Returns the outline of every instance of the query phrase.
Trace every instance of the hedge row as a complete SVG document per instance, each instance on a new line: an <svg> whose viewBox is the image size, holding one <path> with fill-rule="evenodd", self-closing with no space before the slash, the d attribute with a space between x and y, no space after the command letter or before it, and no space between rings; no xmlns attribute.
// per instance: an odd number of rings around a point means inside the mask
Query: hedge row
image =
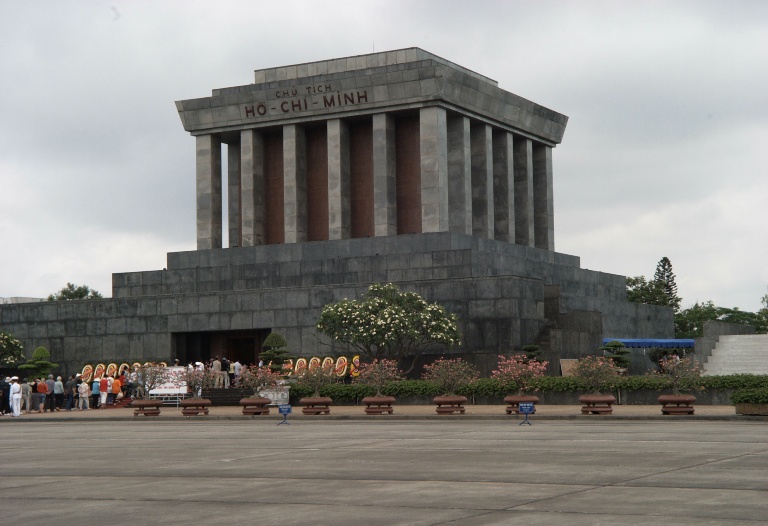
<svg viewBox="0 0 768 526"><path fill-rule="evenodd" d="M701 379L704 388L722 390L755 389L768 389L768 375L754 375L742 374L725 376L706 376ZM405 380L387 385L382 391L383 394L400 398L423 397L432 397L442 394L438 386L423 380ZM459 390L458 394L468 396L501 398L516 391L514 384L508 384L492 378L482 378ZM321 395L330 397L337 402L356 402L365 397L375 395L374 390L368 386L357 384L332 384L321 389ZM532 381L532 385L538 388L538 392L577 392L586 390L583 384L577 377L563 377L545 376ZM624 391L643 390L663 390L669 385L662 376L621 376L617 381L615 387ZM296 403L298 399L313 394L310 390L300 385L291 385L291 403Z"/></svg>

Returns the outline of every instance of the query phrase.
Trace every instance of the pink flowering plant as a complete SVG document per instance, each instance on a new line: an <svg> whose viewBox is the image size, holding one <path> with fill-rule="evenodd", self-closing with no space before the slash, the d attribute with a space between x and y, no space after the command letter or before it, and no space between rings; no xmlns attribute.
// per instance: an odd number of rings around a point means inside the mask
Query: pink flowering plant
<svg viewBox="0 0 768 526"><path fill-rule="evenodd" d="M216 373L209 369L186 369L184 373L181 375L184 379L188 388L191 392L193 398L199 398L203 395L201 390L214 387L215 383Z"/></svg>
<svg viewBox="0 0 768 526"><path fill-rule="evenodd" d="M703 389L703 383L701 377L701 370L699 364L691 357L685 357L681 358L676 355L664 357L659 363L660 369L656 374L661 377L664 381L666 387L671 387L674 395L680 394L680 390L699 390Z"/></svg>
<svg viewBox="0 0 768 526"><path fill-rule="evenodd" d="M425 372L422 379L436 384L446 395L452 395L456 393L458 389L468 385L479 377L479 373L475 366L459 358L453 359L440 358L432 364L424 366Z"/></svg>
<svg viewBox="0 0 768 526"><path fill-rule="evenodd" d="M357 384L368 385L374 388L376 392L375 396L381 396L383 388L390 383L402 380L403 376L395 360L382 359L380 360L374 359L373 362L361 364L359 368L359 375L353 379L353 383Z"/></svg>
<svg viewBox="0 0 768 526"><path fill-rule="evenodd" d="M268 366L264 366L260 367L256 365L242 368L241 373L237 381L237 385L242 388L252 389L255 395L263 389L274 387L283 379L280 371L274 371Z"/></svg>
<svg viewBox="0 0 768 526"><path fill-rule="evenodd" d="M548 364L546 361L542 362L531 360L527 356L520 354L509 357L499 355L498 369L493 371L491 377L508 386L514 385L517 390L517 394L521 395L528 391L535 391L538 389L531 385L532 381L544 375Z"/></svg>
<svg viewBox="0 0 768 526"><path fill-rule="evenodd" d="M599 395L601 390L611 389L617 381L619 370L610 358L599 356L588 356L577 361L576 365L573 369L573 374L581 380L586 390L594 394Z"/></svg>
<svg viewBox="0 0 768 526"><path fill-rule="evenodd" d="M304 369L298 377L296 382L300 386L307 387L313 391L313 397L317 397L320 396L320 390L327 385L333 384L338 382L340 378L336 374L333 368L324 369L321 366L314 369Z"/></svg>

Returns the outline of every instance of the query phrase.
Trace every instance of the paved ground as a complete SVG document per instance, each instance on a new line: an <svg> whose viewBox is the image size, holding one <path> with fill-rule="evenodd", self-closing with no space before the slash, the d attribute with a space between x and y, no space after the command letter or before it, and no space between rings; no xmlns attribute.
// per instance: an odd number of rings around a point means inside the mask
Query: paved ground
<svg viewBox="0 0 768 526"><path fill-rule="evenodd" d="M4 524L65 524L84 521L127 524L404 525L584 525L607 524L638 525L768 524L768 422L732 416L654 419L636 407L634 419L591 417L561 418L541 405L532 426L520 426L518 420L480 414L500 406L484 406L473 411L473 418L426 418L429 406L421 417L403 406L400 420L346 416L335 406L336 419L291 417L291 425L278 425L277 417L246 419L236 416L236 409L215 408L210 418L188 420L165 408L161 420L128 417L130 409L0 418L0 515ZM560 406L559 413L579 412L575 406Z"/></svg>

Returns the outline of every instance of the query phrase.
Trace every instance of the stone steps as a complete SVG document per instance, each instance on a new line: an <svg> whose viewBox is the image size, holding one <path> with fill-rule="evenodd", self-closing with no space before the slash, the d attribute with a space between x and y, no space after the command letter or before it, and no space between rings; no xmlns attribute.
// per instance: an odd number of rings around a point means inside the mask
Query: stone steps
<svg viewBox="0 0 768 526"><path fill-rule="evenodd" d="M706 360L703 367L705 375L759 374L768 374L768 335L764 334L754 335L721 335L711 354Z"/></svg>

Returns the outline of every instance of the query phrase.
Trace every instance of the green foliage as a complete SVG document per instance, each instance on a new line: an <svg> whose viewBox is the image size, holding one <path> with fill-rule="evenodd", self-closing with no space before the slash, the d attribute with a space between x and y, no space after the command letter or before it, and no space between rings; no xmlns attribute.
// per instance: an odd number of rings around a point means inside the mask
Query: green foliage
<svg viewBox="0 0 768 526"><path fill-rule="evenodd" d="M423 379L439 386L443 394L449 395L456 394L458 389L465 387L471 383L479 377L479 373L475 366L459 358L453 359L448 359L442 358L426 366Z"/></svg>
<svg viewBox="0 0 768 526"><path fill-rule="evenodd" d="M703 389L703 383L701 380L701 369L693 357L685 357L681 358L676 355L671 355L661 359L659 370L657 373L665 382L667 386L672 388L673 394L679 394L679 389L688 390L698 390Z"/></svg>
<svg viewBox="0 0 768 526"><path fill-rule="evenodd" d="M721 390L758 389L768 390L768 375L729 375L727 376L706 376L701 378L702 383L706 389ZM421 380L404 380L388 383L382 390L382 394L395 397L399 399L430 398L444 393L438 384ZM480 378L456 390L458 395L500 400L515 389L514 385L492 378ZM374 388L360 384L329 384L320 389L320 395L332 397L336 403L359 403L362 398L374 395ZM547 393L580 392L588 389L588 385L577 377L543 376L531 380L531 386L535 386L538 392ZM667 388L669 384L667 380L657 375L617 377L611 387L625 391L637 391L642 390L661 391ZM295 404L299 399L314 394L310 387L293 385L290 391L291 402Z"/></svg>
<svg viewBox="0 0 768 526"><path fill-rule="evenodd" d="M383 360L375 360L369 364L360 364L358 376L353 379L353 384L360 384L369 386L373 388L376 396L382 395L382 390L387 384L403 379L402 374L397 367L397 363L393 360L381 359Z"/></svg>
<svg viewBox="0 0 768 526"><path fill-rule="evenodd" d="M48 296L48 301L74 300L89 299L102 299L102 294L86 285L77 286L68 282L66 286L59 291Z"/></svg>
<svg viewBox="0 0 768 526"><path fill-rule="evenodd" d="M582 383L585 390L595 394L600 394L600 390L605 390L612 389L616 384L618 377L618 369L615 365L612 360L599 356L588 356L577 361L573 369L573 373Z"/></svg>
<svg viewBox="0 0 768 526"><path fill-rule="evenodd" d="M539 361L539 357L541 353L541 351L538 345L529 344L522 346L521 350L526 357L527 361Z"/></svg>
<svg viewBox="0 0 768 526"><path fill-rule="evenodd" d="M407 356L413 357L406 373L412 370L417 358L426 347L436 344L450 346L461 344L455 315L448 314L442 306L428 303L419 294L400 292L394 284L372 284L360 300L345 300L324 306L316 326L317 330L338 342L348 345L368 361L387 358L401 362Z"/></svg>
<svg viewBox="0 0 768 526"><path fill-rule="evenodd" d="M245 388L252 390L254 394L258 393L261 389L274 387L278 384L282 377L279 373L273 371L267 366L260 367L256 366L251 366L242 368L240 375L237 380L238 387Z"/></svg>
<svg viewBox="0 0 768 526"><path fill-rule="evenodd" d="M756 333L768 333L768 308L762 309L756 313L742 311L737 308L725 308L716 306L711 300L700 304L696 303L690 308L679 311L675 316L675 338L694 338L703 336L703 326L706 321L717 321L755 326Z"/></svg>
<svg viewBox="0 0 768 526"><path fill-rule="evenodd" d="M271 332L266 338L263 344L264 349L259 355L259 359L274 373L280 373L283 369L285 362L292 358L287 348L287 342L283 336L276 332Z"/></svg>
<svg viewBox="0 0 768 526"><path fill-rule="evenodd" d="M622 342L614 340L599 348L599 349L605 352L606 357L612 360L617 367L623 369L628 369L630 365L630 352Z"/></svg>
<svg viewBox="0 0 768 526"><path fill-rule="evenodd" d="M757 388L753 389L744 389L734 392L731 397L731 402L734 404L768 404L768 388Z"/></svg>
<svg viewBox="0 0 768 526"><path fill-rule="evenodd" d="M19 340L9 333L4 331L0 331L0 366L5 367L13 367L18 363L25 359L23 348Z"/></svg>
<svg viewBox="0 0 768 526"><path fill-rule="evenodd" d="M648 282L644 276L628 277L626 282L627 288L627 297L628 301L638 303L672 307L676 312L679 308L681 300L677 295L677 288L671 262L667 257L663 257L657 264L654 279Z"/></svg>
<svg viewBox="0 0 768 526"><path fill-rule="evenodd" d="M58 364L52 363L50 360L50 352L45 348L43 346L36 348L31 357L27 362L19 366L19 369L24 370L28 376L37 377L46 376L53 370L58 367Z"/></svg>
<svg viewBox="0 0 768 526"><path fill-rule="evenodd" d="M644 276L636 276L634 277L627 277L626 283L627 289L627 300L631 302L645 304L667 306L667 298L660 283L653 281L647 282Z"/></svg>
<svg viewBox="0 0 768 526"><path fill-rule="evenodd" d="M667 257L663 257L658 263L656 269L653 281L660 286L666 299L666 305L674 308L675 312L679 310L681 298L677 296L677 286L675 280L675 276L672 270L672 265L670 261Z"/></svg>
<svg viewBox="0 0 768 526"><path fill-rule="evenodd" d="M297 379L296 385L307 387L313 393L312 396L319 396L324 387L339 382L340 378L335 373L332 369L326 370L321 367L318 367L312 370L308 369L304 370Z"/></svg>

